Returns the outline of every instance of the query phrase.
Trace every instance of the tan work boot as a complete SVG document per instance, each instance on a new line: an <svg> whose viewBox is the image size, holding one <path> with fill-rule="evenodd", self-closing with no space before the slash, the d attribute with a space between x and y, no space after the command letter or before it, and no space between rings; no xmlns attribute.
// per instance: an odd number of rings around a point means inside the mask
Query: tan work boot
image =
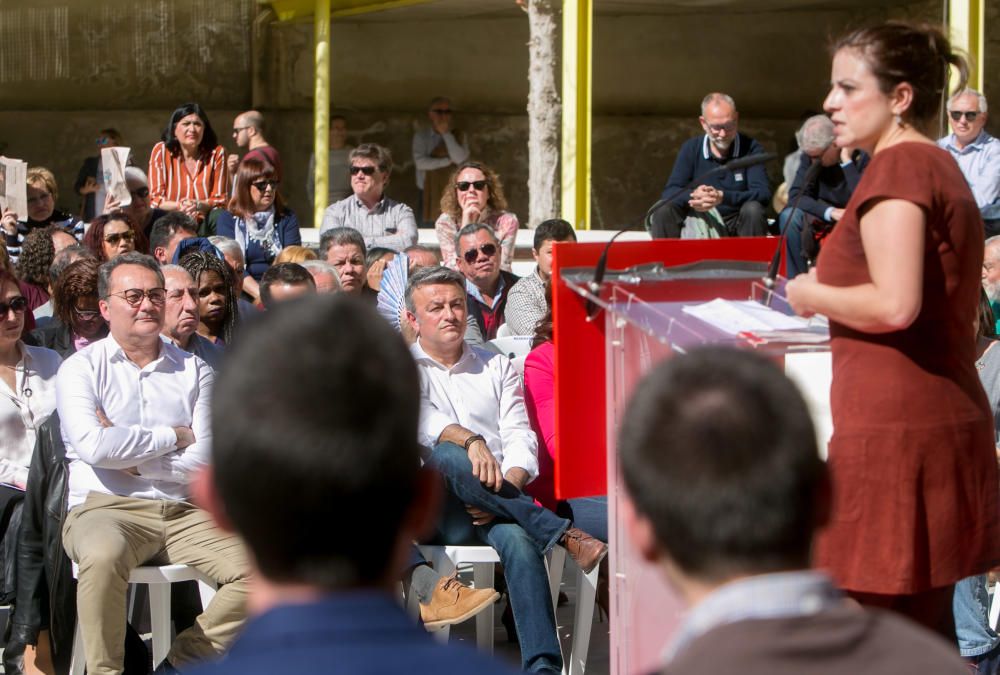
<svg viewBox="0 0 1000 675"><path fill-rule="evenodd" d="M491 607L501 595L493 589L473 589L458 581L457 572L448 577L442 577L435 587L430 603L419 603L421 620L428 631L435 630L464 621Z"/></svg>

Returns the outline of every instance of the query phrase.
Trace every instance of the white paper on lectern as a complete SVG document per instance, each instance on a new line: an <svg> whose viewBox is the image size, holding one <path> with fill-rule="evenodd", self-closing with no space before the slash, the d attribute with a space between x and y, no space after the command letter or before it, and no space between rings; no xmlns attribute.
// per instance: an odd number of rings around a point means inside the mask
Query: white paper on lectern
<svg viewBox="0 0 1000 675"><path fill-rule="evenodd" d="M719 298L703 304L684 306L683 311L731 335L737 335L744 332L757 333L761 332L807 330L811 325L809 320L800 317L787 315L754 301L732 301Z"/></svg>

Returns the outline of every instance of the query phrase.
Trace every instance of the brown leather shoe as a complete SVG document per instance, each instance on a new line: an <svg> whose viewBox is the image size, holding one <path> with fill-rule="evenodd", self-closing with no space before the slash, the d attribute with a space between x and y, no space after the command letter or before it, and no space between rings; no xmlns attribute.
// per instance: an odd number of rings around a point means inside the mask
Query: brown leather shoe
<svg viewBox="0 0 1000 675"><path fill-rule="evenodd" d="M426 630L434 630L462 622L491 607L501 595L493 589L473 589L458 581L457 573L441 578L435 588L430 603L426 604L420 603L420 616Z"/></svg>
<svg viewBox="0 0 1000 675"><path fill-rule="evenodd" d="M604 543L578 528L573 527L568 529L564 534L561 543L573 559L585 573L591 572L606 556L608 552L608 546Z"/></svg>

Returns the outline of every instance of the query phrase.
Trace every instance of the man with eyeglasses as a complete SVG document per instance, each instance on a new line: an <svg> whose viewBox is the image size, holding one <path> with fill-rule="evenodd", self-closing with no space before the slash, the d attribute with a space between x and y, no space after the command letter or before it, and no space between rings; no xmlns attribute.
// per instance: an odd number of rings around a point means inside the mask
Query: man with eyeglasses
<svg viewBox="0 0 1000 675"><path fill-rule="evenodd" d="M164 306L164 322L161 334L182 349L197 356L210 365L213 369L217 369L221 361L222 351L219 346L197 333L200 318L198 295L198 286L188 271L179 265L169 264L161 267L166 295Z"/></svg>
<svg viewBox="0 0 1000 675"><path fill-rule="evenodd" d="M772 196L763 163L742 170L722 172L707 178L692 190L686 190L655 212L646 225L654 238L700 238L722 236L763 236L767 234L765 208ZM738 113L733 99L726 94L715 92L707 95L702 101L700 123L706 134L688 140L682 146L661 197L668 198L700 176L731 160L764 152L763 147L755 140L738 131ZM687 225L700 225L703 232L693 236L697 228L682 232ZM687 221L690 216L704 222Z"/></svg>
<svg viewBox="0 0 1000 675"><path fill-rule="evenodd" d="M388 149L373 143L364 143L349 153L352 195L328 207L325 211L319 234L338 227L349 227L361 233L367 248L384 247L400 252L417 242L418 234L413 212L410 207L385 195L385 188L388 184L393 165L391 154Z"/></svg>
<svg viewBox="0 0 1000 675"><path fill-rule="evenodd" d="M453 110L451 102L448 98L439 96L431 100L428 109L429 127L422 128L415 133L412 142L412 151L415 167L416 183L421 195L419 211L420 221L423 227L431 227L440 213L440 201L444 190L450 189L449 178L454 166L458 166L467 160L470 154L464 134L453 128Z"/></svg>
<svg viewBox="0 0 1000 675"><path fill-rule="evenodd" d="M499 244L493 229L486 225L475 223L464 226L458 233L455 246L459 270L466 279L468 313L474 320L484 340L496 339L498 327L505 322L505 310L508 292L520 278L512 273L500 269Z"/></svg>
<svg viewBox="0 0 1000 675"><path fill-rule="evenodd" d="M957 162L971 189L984 220L985 236L989 237L1000 233L1000 141L984 130L987 119L987 101L984 95L973 89L966 88L952 97L948 103L949 122L953 133L938 140L938 145L950 152Z"/></svg>
<svg viewBox="0 0 1000 675"><path fill-rule="evenodd" d="M65 552L78 564L77 608L89 673L122 673L127 581L132 569L149 562L191 565L222 586L192 629L180 632L156 673L173 672L173 668L216 656L234 638L244 619L248 564L241 541L218 530L205 512L191 504L189 483L208 465L211 441L210 400L214 375L210 365L162 337L166 299L165 279L154 258L131 251L100 266L98 277L99 309L110 325L110 336L91 344L64 361L57 380L57 403L69 467L68 513L62 526Z"/></svg>
<svg viewBox="0 0 1000 675"><path fill-rule="evenodd" d="M255 158L274 167L276 179L280 180L282 172L280 156L278 152L267 140L264 134L264 116L256 110L250 110L240 114L234 119L232 135L238 148L247 148L248 152L243 158ZM241 159L238 154L228 154L227 165L229 176L234 179Z"/></svg>

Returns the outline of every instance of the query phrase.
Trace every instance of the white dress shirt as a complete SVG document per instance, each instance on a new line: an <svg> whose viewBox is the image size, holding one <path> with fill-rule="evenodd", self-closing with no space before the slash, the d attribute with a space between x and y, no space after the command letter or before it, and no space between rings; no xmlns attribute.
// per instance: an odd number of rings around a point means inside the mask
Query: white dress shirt
<svg viewBox="0 0 1000 675"><path fill-rule="evenodd" d="M28 469L34 449L37 429L50 417L56 405L56 376L62 359L57 352L46 348L29 346L18 342L21 359L15 367L15 386L13 392L4 382L0 380L0 482L23 487L27 479Z"/></svg>
<svg viewBox="0 0 1000 675"><path fill-rule="evenodd" d="M419 442L432 449L447 426L456 424L483 436L489 449L500 464L504 476L513 467L523 468L532 480L538 475L537 438L529 423L519 377L507 357L463 343L463 355L457 364L448 368L434 360L422 349L419 340L410 347L421 375L421 412Z"/></svg>
<svg viewBox="0 0 1000 675"><path fill-rule="evenodd" d="M70 461L69 509L83 503L90 492L149 499L184 500L188 499L188 476L208 463L211 444L210 405L213 371L205 362L161 337L160 355L142 369L129 359L111 335L75 353L64 362L57 379L57 405L67 457ZM177 450L175 427L191 427L196 443ZM104 427L95 412L99 407L114 426ZM138 476L124 471L133 467L139 472Z"/></svg>

